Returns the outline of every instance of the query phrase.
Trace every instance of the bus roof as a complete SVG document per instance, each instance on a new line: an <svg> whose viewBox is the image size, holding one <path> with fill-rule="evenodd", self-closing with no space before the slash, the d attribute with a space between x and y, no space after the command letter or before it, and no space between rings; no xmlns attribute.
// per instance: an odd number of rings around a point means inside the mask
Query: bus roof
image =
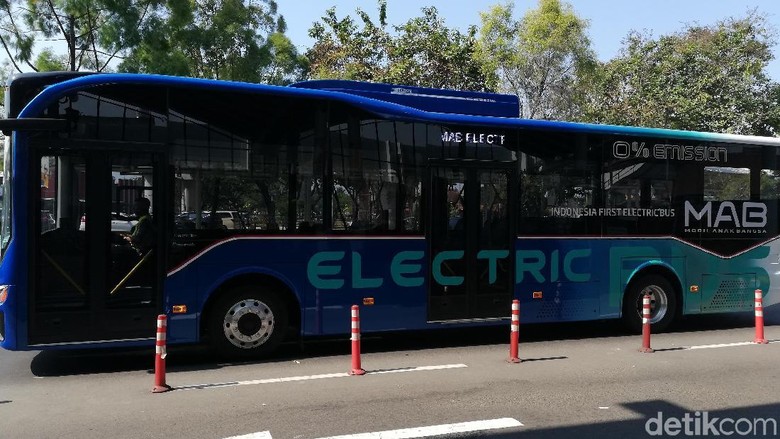
<svg viewBox="0 0 780 439"><path fill-rule="evenodd" d="M399 100L387 87L426 91L430 89L344 81L316 81L309 83L300 83L285 87L271 85L148 74L127 74L107 73L76 77L49 86L29 102L19 114L18 118L35 117L52 102L65 94L86 90L98 86L113 84L155 85L252 93L262 93L286 96L334 99L351 104L378 115L398 120L453 124L477 125L507 129L532 129L550 131L671 138L696 142L717 142L765 145L776 147L780 146L780 138L639 127L514 118L480 114L463 114L453 111L443 112L442 106L453 106L453 97L462 96L457 103L468 102L466 109L480 107L465 98L471 95L480 96L493 96L502 107L509 105L504 95L484 93L448 91L439 90L440 95L432 94L422 97L415 92Z"/></svg>
<svg viewBox="0 0 780 439"><path fill-rule="evenodd" d="M315 80L292 84L291 87L336 91L376 99L380 101L394 103L431 112L516 118L519 113L519 98L514 95L481 92L461 91L379 83L372 83L343 80Z"/></svg>

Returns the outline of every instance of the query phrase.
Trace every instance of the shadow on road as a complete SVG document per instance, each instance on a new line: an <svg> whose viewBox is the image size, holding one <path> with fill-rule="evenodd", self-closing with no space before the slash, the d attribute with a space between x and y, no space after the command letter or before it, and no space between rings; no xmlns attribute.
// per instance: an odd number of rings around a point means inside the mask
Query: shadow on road
<svg viewBox="0 0 780 439"><path fill-rule="evenodd" d="M488 432L462 436L472 438L511 439L527 437L532 438L622 438L645 437L668 437L672 436L695 437L703 436L776 437L780 432L780 404L759 405L707 412L698 411L694 408L689 409L661 400L626 403L622 405L636 413L636 419L543 429L537 429L521 427L511 432Z"/></svg>
<svg viewBox="0 0 780 439"><path fill-rule="evenodd" d="M145 348L84 350L42 351L34 357L30 367L34 375L43 377L107 373L146 370L153 374L154 358L154 346ZM373 353L490 345L509 342L508 320L499 326L476 328L457 328L407 332L396 332L362 336L362 352ZM282 345L272 358L235 362L217 358L203 346L168 346L167 370L172 371L205 370L240 364L259 364L267 362L281 362L305 358L345 355L350 353L349 334L339 338L311 338L302 343L289 343ZM597 321L591 322L520 325L521 342L535 342L616 337L628 335L620 321ZM672 332L688 332L740 328L747 329L755 324L752 313L734 314L692 316L685 318L674 327ZM780 325L780 304L765 309L765 321L767 326Z"/></svg>

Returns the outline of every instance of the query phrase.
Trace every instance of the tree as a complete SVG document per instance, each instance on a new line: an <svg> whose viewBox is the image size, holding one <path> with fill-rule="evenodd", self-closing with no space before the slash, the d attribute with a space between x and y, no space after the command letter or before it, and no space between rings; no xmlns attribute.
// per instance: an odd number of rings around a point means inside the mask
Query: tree
<svg viewBox="0 0 780 439"><path fill-rule="evenodd" d="M378 0L378 22L374 22L369 14L358 7L356 11L359 23L349 16L342 18L337 17L335 8L328 9L320 21L315 23L308 33L316 41L307 54L311 68L310 74L311 78L335 78L465 90L487 90L491 85L475 57L476 41L476 28L471 27L466 34L446 26L434 7L422 8L422 16L411 19L399 26L392 26L392 34L388 29L386 0Z"/></svg>
<svg viewBox="0 0 780 439"><path fill-rule="evenodd" d="M108 70L118 54L137 39L137 32L148 10L155 7L161 0L142 0L131 2L115 0L0 0L0 6L4 12L0 27L0 41L15 70L19 72L30 69L34 71L67 70L75 71L85 69L97 71ZM67 47L65 53L55 54L51 48L46 48L35 57L35 46L41 36L47 41L63 41Z"/></svg>
<svg viewBox="0 0 780 439"><path fill-rule="evenodd" d="M0 29L0 40L16 71L77 70L107 71L117 67L120 71L156 73L259 82L288 83L301 77L306 67L305 60L286 36L284 18L278 15L275 0L138 0L130 2L120 0L0 0L5 16ZM51 41L64 40L68 49L62 54L56 54L47 47L35 57L36 37Z"/></svg>
<svg viewBox="0 0 780 439"><path fill-rule="evenodd" d="M490 75L498 82L498 90L519 96L521 106L520 117L551 119L555 118L570 119L579 117L582 94L580 85L595 67L595 56L590 46L590 41L586 34L587 22L577 17L570 6L557 0L539 0L539 8L528 11L519 22L513 19L513 3L493 6L487 12L481 13L481 25L477 47L477 57L482 63L486 75Z"/></svg>
<svg viewBox="0 0 780 439"><path fill-rule="evenodd" d="M590 92L585 118L593 122L758 135L776 135L780 126L780 85L771 81L765 73L766 66L773 57L770 49L774 44L774 32L766 18L753 11L743 18L729 18L712 26L688 25L680 32L654 39L647 35L634 32L629 34L619 55L599 68Z"/></svg>
<svg viewBox="0 0 780 439"><path fill-rule="evenodd" d="M422 9L423 15L394 28L400 34L391 40L389 50L389 64L386 76L387 82L441 88L480 91L488 91L493 89L493 85L475 57L477 28L471 25L465 35L456 29L446 28L435 7L426 7Z"/></svg>
<svg viewBox="0 0 780 439"><path fill-rule="evenodd" d="M379 21L376 25L369 15L359 7L355 10L362 23L362 28L350 17L338 18L335 7L329 8L323 17L310 28L308 35L316 41L306 54L310 65L310 77L315 78L334 78L365 81L374 81L381 82L386 75L388 60L388 48L391 37L386 29L386 0L378 0Z"/></svg>
<svg viewBox="0 0 780 439"><path fill-rule="evenodd" d="M284 84L299 79L305 70L305 58L299 55L294 46L284 34L286 27L283 17L278 14L275 1L271 0L168 0L164 7L158 8L146 21L142 30L139 44L131 49L126 60L118 68L123 71L173 74L208 78Z"/></svg>

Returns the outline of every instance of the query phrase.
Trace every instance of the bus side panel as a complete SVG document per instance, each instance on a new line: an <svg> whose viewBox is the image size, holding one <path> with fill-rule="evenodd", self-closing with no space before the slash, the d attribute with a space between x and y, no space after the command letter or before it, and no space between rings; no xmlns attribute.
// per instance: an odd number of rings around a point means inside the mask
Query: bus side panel
<svg viewBox="0 0 780 439"><path fill-rule="evenodd" d="M361 305L361 328L365 331L420 329L430 326L426 323L429 258L424 239L334 238L313 239L241 237L219 243L171 275L166 284L167 306L184 303L199 311L213 291L226 279L226 275L246 267L259 267L258 272L279 273L302 304L303 335L326 335L349 334L349 309L352 304ZM521 300L521 318L527 323L589 320L620 317L625 286L648 265L666 266L681 283L684 314L741 310L742 298L757 288L763 288L766 306L777 303L780 270L775 270L780 252L780 242L776 241L731 258L715 256L689 244L673 239L541 239L521 238L516 241L515 296ZM174 319L171 338L177 340L197 340L197 331L188 318ZM690 292L690 285L700 285L700 292Z"/></svg>
<svg viewBox="0 0 780 439"><path fill-rule="evenodd" d="M682 314L746 311L752 310L754 289L763 290L765 306L777 304L780 287L780 241L776 240L732 257L718 256L685 242L670 238L632 239L520 239L517 246L517 295L525 305L522 314L525 322L548 322L620 317L623 296L630 281L641 276L644 269L651 267L662 267L669 271L672 281L680 282ZM536 299L531 298L534 291L538 294Z"/></svg>
<svg viewBox="0 0 780 439"><path fill-rule="evenodd" d="M629 283L633 280L639 280L645 270L652 268L661 268L670 273L670 280L673 284L678 282L682 285L686 285L686 246L672 239L604 239L599 241L598 245L600 249L595 259L601 262L600 267L608 280L608 289L602 297L602 318L616 318L621 316L622 310L623 297ZM683 295L683 307L694 306L688 310L694 312L699 309L697 301L689 300Z"/></svg>
<svg viewBox="0 0 780 439"><path fill-rule="evenodd" d="M11 350L19 350L27 348L27 305L28 301L24 278L20 276L18 270L13 264L18 258L13 256L17 251L18 246L13 240L7 249L7 253L0 266L0 284L9 286L7 300L0 305L1 319L3 338L0 342L0 347Z"/></svg>
<svg viewBox="0 0 780 439"><path fill-rule="evenodd" d="M521 238L516 241L515 284L516 297L521 301L521 320L527 323L591 320L599 318L601 314L600 299L605 290L604 279L609 279L597 264L599 248L593 240L577 239L543 239Z"/></svg>
<svg viewBox="0 0 780 439"><path fill-rule="evenodd" d="M5 194L6 197L11 196L11 223L12 237L3 257L3 262L0 268L0 284L14 286L9 292L9 298L3 306L5 325L7 332L1 346L8 349L24 350L29 348L28 341L28 328L30 316L31 298L29 279L30 243L29 223L30 219L28 214L29 204L29 188L24 182L28 181L30 169L26 164L29 160L30 151L27 147L28 135L24 133L14 133L12 142L14 149L12 156L14 174L4 178L13 178L12 194Z"/></svg>
<svg viewBox="0 0 780 439"><path fill-rule="evenodd" d="M324 255L322 251L312 253L307 264L307 276L309 280L308 301L307 314L315 316L315 321L306 325L307 334L348 334L350 330L350 306L360 305L361 331L379 331L421 329L426 326L428 261L424 239L353 239L349 240L329 241L332 247L325 252L334 252L331 260L316 263L316 259ZM328 266L338 270L338 274L324 276ZM343 254L340 258L336 253Z"/></svg>
<svg viewBox="0 0 780 439"><path fill-rule="evenodd" d="M769 250L767 257L760 261L761 265L769 275L769 285L763 293L763 306L780 305L780 238L776 238L768 244Z"/></svg>
<svg viewBox="0 0 780 439"><path fill-rule="evenodd" d="M200 309L197 298L197 280L196 276L188 275L175 275L167 277L164 283L165 300L164 307L164 312L168 314L167 331L167 339L169 343L179 343L196 342L199 338L197 323L200 313ZM173 305L186 305L188 312L183 314L174 314L171 312ZM193 271L197 271L197 266L198 262L194 261L191 268Z"/></svg>
<svg viewBox="0 0 780 439"><path fill-rule="evenodd" d="M690 253L696 253L695 257L689 257L689 274L691 278L691 284L698 286L702 313L712 313L736 311L751 311L754 306L754 293L757 288L763 291L764 307L778 303L778 291L780 280L780 274L778 261L780 253L780 243L775 239L770 242L737 255L726 258L706 253L693 247L688 248Z"/></svg>
<svg viewBox="0 0 780 439"><path fill-rule="evenodd" d="M306 335L348 334L350 327L350 307L354 304L361 305L362 328L368 331L423 328L425 324L426 294L427 289L426 274L425 241L421 239L376 238L328 239L311 239L248 237L237 237L214 245L169 275L168 304L191 304L200 312L212 293L229 278L228 274L245 272L255 266L257 273L278 273L281 281L290 286L302 307L302 333ZM370 297L375 305L363 305Z"/></svg>

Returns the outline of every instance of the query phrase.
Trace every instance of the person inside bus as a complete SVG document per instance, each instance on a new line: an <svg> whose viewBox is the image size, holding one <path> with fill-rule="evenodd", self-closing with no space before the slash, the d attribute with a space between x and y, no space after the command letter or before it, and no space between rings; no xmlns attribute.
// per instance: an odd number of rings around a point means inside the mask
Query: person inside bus
<svg viewBox="0 0 780 439"><path fill-rule="evenodd" d="M448 228L451 230L456 230L460 231L463 230L464 214L464 208L462 200L458 199L454 204L454 208L451 208L449 221L448 222Z"/></svg>
<svg viewBox="0 0 780 439"><path fill-rule="evenodd" d="M376 223L372 229L373 232L386 233L390 231L389 224L389 210L383 209L384 210L379 210L377 216Z"/></svg>
<svg viewBox="0 0 780 439"><path fill-rule="evenodd" d="M485 244L496 245L504 244L508 239L508 227L507 214L503 202L494 203L488 212L486 220L483 226L483 239L487 241Z"/></svg>
<svg viewBox="0 0 780 439"><path fill-rule="evenodd" d="M150 200L143 197L136 199L135 208L135 213L138 219L136 224L131 229L130 234L124 235L124 239L142 256L153 249L155 240L155 233L150 214Z"/></svg>

